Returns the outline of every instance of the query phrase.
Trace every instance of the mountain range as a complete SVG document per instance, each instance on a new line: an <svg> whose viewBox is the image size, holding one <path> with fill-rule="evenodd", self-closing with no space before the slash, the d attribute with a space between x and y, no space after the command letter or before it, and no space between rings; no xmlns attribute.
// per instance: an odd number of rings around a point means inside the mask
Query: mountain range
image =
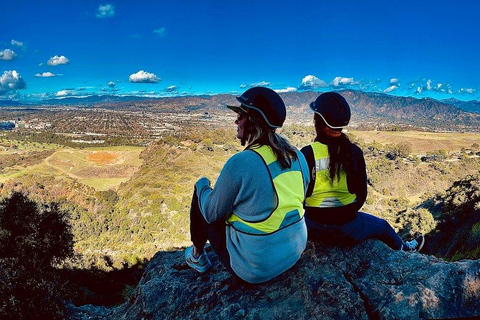
<svg viewBox="0 0 480 320"><path fill-rule="evenodd" d="M467 101L463 101L452 98L451 99L441 100L444 102L455 106L462 110L469 112L480 113L480 101L474 100Z"/></svg>
<svg viewBox="0 0 480 320"><path fill-rule="evenodd" d="M480 128L480 102L475 100L469 101L461 101L456 99L438 100L427 98L418 99L411 97L401 97L378 93L372 93L359 91L345 90L340 92L349 103L352 109L352 122L361 122L382 123L421 127L439 130L451 130ZM33 104L26 104L8 100L0 100L0 107L39 106L59 106L63 105L74 106L117 108L132 108L140 106L165 111L187 112L198 111L223 110L226 104L238 104L234 95L221 94L219 95L209 95L159 98L130 96L104 95L94 95L86 97L70 97L58 99L49 99ZM320 93L318 92L307 91L303 92L296 92L280 93L287 107L289 113L288 117L294 121L309 121L312 114L308 106Z"/></svg>

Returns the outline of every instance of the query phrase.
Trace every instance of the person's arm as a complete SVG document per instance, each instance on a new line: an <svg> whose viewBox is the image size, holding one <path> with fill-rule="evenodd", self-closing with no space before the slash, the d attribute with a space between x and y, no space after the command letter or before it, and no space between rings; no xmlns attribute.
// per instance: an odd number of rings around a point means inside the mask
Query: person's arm
<svg viewBox="0 0 480 320"><path fill-rule="evenodd" d="M297 151L297 155L300 168L302 174L304 189L304 195L305 199L307 197L311 176L310 170L304 155L302 152Z"/></svg>
<svg viewBox="0 0 480 320"><path fill-rule="evenodd" d="M309 183L307 188L306 197L307 199L312 193L314 188L315 182L315 176L316 172L315 167L315 161L313 151L313 149L311 145L309 145L304 147L300 150L301 152L304 156L308 167L309 173Z"/></svg>
<svg viewBox="0 0 480 320"><path fill-rule="evenodd" d="M358 146L354 145L353 150L353 158L355 162L355 179L347 179L348 188L350 193L355 194L357 198L354 204L356 211L360 210L364 204L366 200L367 194L367 177L365 161L362 150Z"/></svg>
<svg viewBox="0 0 480 320"><path fill-rule="evenodd" d="M239 167L237 154L227 161L222 170L213 189L211 189L210 182L207 178L203 177L197 181L195 185L198 198L200 211L209 224L221 219L227 219L232 214L233 206L241 185L241 175L239 174L244 165Z"/></svg>

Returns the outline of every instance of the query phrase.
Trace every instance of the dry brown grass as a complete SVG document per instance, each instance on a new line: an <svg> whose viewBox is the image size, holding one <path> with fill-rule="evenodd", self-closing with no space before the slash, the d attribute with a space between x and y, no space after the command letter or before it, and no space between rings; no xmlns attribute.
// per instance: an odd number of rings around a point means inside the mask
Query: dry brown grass
<svg viewBox="0 0 480 320"><path fill-rule="evenodd" d="M367 143L371 143L375 141L384 145L389 144L397 144L403 142L407 142L411 144L414 153L424 154L428 151L432 151L442 149L446 150L447 152L458 151L462 148L470 148L475 143L480 144L480 133L441 133L414 131L352 131L350 132Z"/></svg>

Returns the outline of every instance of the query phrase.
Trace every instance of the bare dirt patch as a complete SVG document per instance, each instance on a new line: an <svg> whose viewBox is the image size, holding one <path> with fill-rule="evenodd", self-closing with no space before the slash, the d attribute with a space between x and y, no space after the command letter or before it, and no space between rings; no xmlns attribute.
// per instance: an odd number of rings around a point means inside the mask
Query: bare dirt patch
<svg viewBox="0 0 480 320"><path fill-rule="evenodd" d="M119 156L118 154L109 152L95 152L87 154L87 160L94 162L97 164L102 165L114 164L118 160Z"/></svg>

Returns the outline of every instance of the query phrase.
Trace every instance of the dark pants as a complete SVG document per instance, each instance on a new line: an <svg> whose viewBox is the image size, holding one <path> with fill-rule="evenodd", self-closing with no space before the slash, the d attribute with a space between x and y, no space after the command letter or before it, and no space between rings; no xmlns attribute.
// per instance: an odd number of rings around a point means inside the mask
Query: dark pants
<svg viewBox="0 0 480 320"><path fill-rule="evenodd" d="M203 249L208 239L220 261L230 272L234 273L230 265L230 257L226 247L226 227L225 220L217 221L211 224L206 221L201 212L199 207L197 193L195 188L192 198L190 213L190 228L191 240L196 248Z"/></svg>
<svg viewBox="0 0 480 320"><path fill-rule="evenodd" d="M306 220L309 236L312 240L319 239L330 243L351 244L355 244L367 239L373 238L382 241L394 250L400 250L402 246L403 241L396 233L386 220L362 212L358 212L357 217L353 220L342 225L328 225L315 223L306 217Z"/></svg>

